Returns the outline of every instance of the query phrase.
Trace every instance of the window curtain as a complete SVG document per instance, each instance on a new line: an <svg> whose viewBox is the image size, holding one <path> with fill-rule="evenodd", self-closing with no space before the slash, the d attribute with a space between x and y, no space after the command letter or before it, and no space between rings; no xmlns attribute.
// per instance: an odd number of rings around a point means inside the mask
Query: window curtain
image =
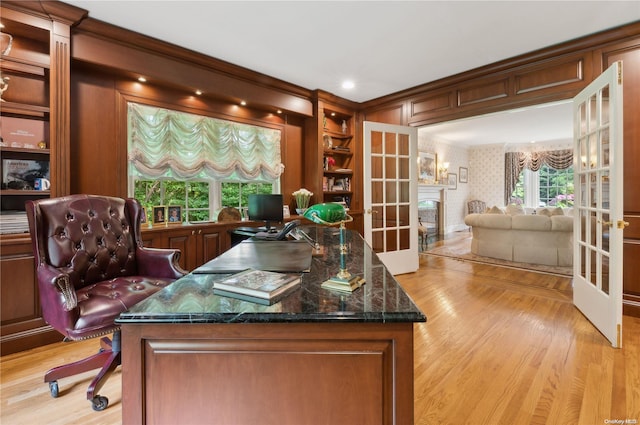
<svg viewBox="0 0 640 425"><path fill-rule="evenodd" d="M281 161L280 142L282 133L278 130L244 124L133 103L128 103L128 154L130 175L151 179L165 177L183 180L200 178L221 179L230 179L242 181L262 180L269 181L277 180L285 168Z"/></svg>
<svg viewBox="0 0 640 425"><path fill-rule="evenodd" d="M509 205L511 196L515 189L519 176L523 169L527 168L533 171L538 171L544 163L552 168L559 170L569 168L573 163L573 150L568 149L562 150L533 152L507 152L505 155L505 205Z"/></svg>

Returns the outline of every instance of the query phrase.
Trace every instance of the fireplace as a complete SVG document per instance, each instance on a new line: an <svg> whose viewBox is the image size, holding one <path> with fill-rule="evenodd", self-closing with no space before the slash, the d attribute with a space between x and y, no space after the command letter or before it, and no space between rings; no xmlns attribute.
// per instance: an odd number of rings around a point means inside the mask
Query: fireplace
<svg viewBox="0 0 640 425"><path fill-rule="evenodd" d="M446 190L447 186L443 185L424 185L420 184L418 187L418 214L423 224L428 230L428 236L431 237L432 232L438 236L444 236L446 228Z"/></svg>

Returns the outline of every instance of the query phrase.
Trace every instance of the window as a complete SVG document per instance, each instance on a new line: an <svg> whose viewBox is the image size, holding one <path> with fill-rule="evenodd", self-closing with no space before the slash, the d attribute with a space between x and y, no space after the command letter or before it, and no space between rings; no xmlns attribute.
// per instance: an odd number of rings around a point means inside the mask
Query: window
<svg viewBox="0 0 640 425"><path fill-rule="evenodd" d="M249 194L269 194L274 193L272 184L268 183L251 183L229 182L224 182L221 184L222 196L222 202L224 206L232 206L241 209L247 207Z"/></svg>
<svg viewBox="0 0 640 425"><path fill-rule="evenodd" d="M182 207L183 221L194 222L211 220L210 187L209 182L158 180L136 180L134 186L134 196L143 206L166 205L174 205Z"/></svg>
<svg viewBox="0 0 640 425"><path fill-rule="evenodd" d="M284 167L280 161L280 130L244 124L133 103L128 103L128 116L129 194L137 199L146 207L157 205L174 205L182 207L183 222L215 221L216 211L225 206L244 208L250 193L280 193L279 179Z"/></svg>
<svg viewBox="0 0 640 425"><path fill-rule="evenodd" d="M523 204L528 207L551 206L569 207L573 206L574 196L573 171L573 166L562 170L557 170L546 165L542 165L539 171L532 171L528 169L524 169L520 174L516 187L511 196L511 203Z"/></svg>

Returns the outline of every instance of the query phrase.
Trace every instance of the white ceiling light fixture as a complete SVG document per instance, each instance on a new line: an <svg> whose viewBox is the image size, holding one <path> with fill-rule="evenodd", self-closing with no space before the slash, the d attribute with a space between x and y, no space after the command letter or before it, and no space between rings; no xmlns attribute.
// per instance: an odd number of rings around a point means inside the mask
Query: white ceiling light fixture
<svg viewBox="0 0 640 425"><path fill-rule="evenodd" d="M353 81L349 80L345 80L342 84L342 88L345 89L349 90L355 88L355 84Z"/></svg>

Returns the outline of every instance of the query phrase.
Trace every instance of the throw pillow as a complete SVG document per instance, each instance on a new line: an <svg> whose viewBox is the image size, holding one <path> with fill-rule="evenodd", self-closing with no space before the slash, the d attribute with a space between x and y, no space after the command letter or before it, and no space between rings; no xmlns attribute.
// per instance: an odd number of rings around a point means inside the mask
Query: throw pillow
<svg viewBox="0 0 640 425"><path fill-rule="evenodd" d="M552 214L552 213L549 209L545 208L538 210L537 214L540 215L542 215L550 217Z"/></svg>
<svg viewBox="0 0 640 425"><path fill-rule="evenodd" d="M507 213L513 216L514 215L521 215L525 214L525 211L522 205L511 204L507 206Z"/></svg>
<svg viewBox="0 0 640 425"><path fill-rule="evenodd" d="M492 207L492 208L487 211L487 213L492 214L504 214L504 213L499 207L495 206Z"/></svg>
<svg viewBox="0 0 640 425"><path fill-rule="evenodd" d="M561 207L557 207L551 211L551 215L564 215L564 212L562 208Z"/></svg>

